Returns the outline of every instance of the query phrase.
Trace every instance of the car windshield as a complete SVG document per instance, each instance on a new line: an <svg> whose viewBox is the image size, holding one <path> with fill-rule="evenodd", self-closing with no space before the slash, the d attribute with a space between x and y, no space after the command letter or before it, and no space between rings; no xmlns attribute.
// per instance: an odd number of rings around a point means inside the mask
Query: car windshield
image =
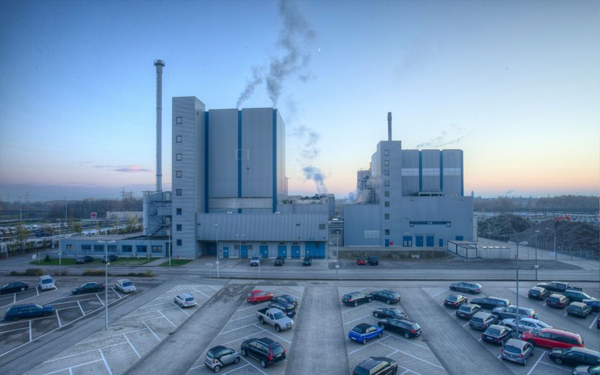
<svg viewBox="0 0 600 375"><path fill-rule="evenodd" d="M253 293L249 293L248 296L249 297L253 297L254 296Z"/></svg>
<svg viewBox="0 0 600 375"><path fill-rule="evenodd" d="M473 306L468 305L464 305L460 307L459 310L460 311L466 312L470 312L470 311L472 307Z"/></svg>
<svg viewBox="0 0 600 375"><path fill-rule="evenodd" d="M278 355L284 352L284 350L282 346L281 345L277 345L272 348L272 351L274 355Z"/></svg>
<svg viewBox="0 0 600 375"><path fill-rule="evenodd" d="M43 284L47 284L52 283L52 279L43 279L42 282Z"/></svg>
<svg viewBox="0 0 600 375"><path fill-rule="evenodd" d="M207 353L207 357L211 359L215 358L214 357L214 353L212 351L208 351Z"/></svg>
<svg viewBox="0 0 600 375"><path fill-rule="evenodd" d="M500 334L500 330L496 329L488 329L486 332L487 335L494 336L499 336Z"/></svg>
<svg viewBox="0 0 600 375"><path fill-rule="evenodd" d="M125 286L132 286L133 284L132 282L128 281L125 282L124 281L122 285Z"/></svg>
<svg viewBox="0 0 600 375"><path fill-rule="evenodd" d="M504 350L511 353L515 353L520 354L521 352L522 351L518 348L513 346L506 345L504 348Z"/></svg>
<svg viewBox="0 0 600 375"><path fill-rule="evenodd" d="M285 315L281 312L277 312L279 313L276 313L272 316L274 316L274 319L281 319L285 317Z"/></svg>
<svg viewBox="0 0 600 375"><path fill-rule="evenodd" d="M187 302L193 302L194 300L194 298L193 297L189 297L184 300Z"/></svg>
<svg viewBox="0 0 600 375"><path fill-rule="evenodd" d="M537 325L543 328L551 328L551 326L543 322L539 321L538 320Z"/></svg>
<svg viewBox="0 0 600 375"><path fill-rule="evenodd" d="M392 309L388 311L393 315L400 316L404 313L403 312L397 309Z"/></svg>
<svg viewBox="0 0 600 375"><path fill-rule="evenodd" d="M420 329L420 327L417 323L413 323L411 326L411 329L416 330Z"/></svg>
<svg viewBox="0 0 600 375"><path fill-rule="evenodd" d="M449 301L455 301L459 298L456 296L450 295L452 296L448 296L446 299Z"/></svg>
<svg viewBox="0 0 600 375"><path fill-rule="evenodd" d="M355 327L353 329L354 332L362 334L365 331L359 326Z"/></svg>
<svg viewBox="0 0 600 375"><path fill-rule="evenodd" d="M39 309L42 309L44 307L41 305L37 304L33 305Z"/></svg>
<svg viewBox="0 0 600 375"><path fill-rule="evenodd" d="M483 321L482 318L478 317L473 317L472 316L471 321L477 323L481 323Z"/></svg>

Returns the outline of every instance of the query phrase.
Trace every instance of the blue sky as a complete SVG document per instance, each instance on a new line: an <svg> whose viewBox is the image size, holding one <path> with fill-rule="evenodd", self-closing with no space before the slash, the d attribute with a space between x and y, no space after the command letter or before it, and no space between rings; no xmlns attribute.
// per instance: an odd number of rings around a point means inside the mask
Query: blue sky
<svg viewBox="0 0 600 375"><path fill-rule="evenodd" d="M465 191L485 196L514 195L599 194L600 100L600 1L373 1L302 1L289 4L314 32L314 39L298 37L297 48L311 60L284 80L278 106L287 125L287 171L290 193L311 194L316 191L314 182L306 179L301 170L307 163L322 169L328 190L343 197L356 188L356 170L367 167L377 142L387 137L386 112L394 112L394 138L402 140L404 148L459 148L465 151ZM138 191L151 188L155 181L155 58L166 62L163 80L163 187L170 188L171 97L194 95L210 108L233 108L256 66L266 71L271 60L281 58L285 52L277 43L284 22L276 1L142 1L5 1L0 4L0 41L3 72L0 76L0 198L13 200L29 191L32 199L60 198L91 194L97 197L117 196L122 189ZM242 107L267 107L273 105L263 83ZM301 151L312 146L319 154L311 160L302 159ZM318 141L308 146L310 129L318 136ZM303 126L309 130L302 135L296 130Z"/></svg>

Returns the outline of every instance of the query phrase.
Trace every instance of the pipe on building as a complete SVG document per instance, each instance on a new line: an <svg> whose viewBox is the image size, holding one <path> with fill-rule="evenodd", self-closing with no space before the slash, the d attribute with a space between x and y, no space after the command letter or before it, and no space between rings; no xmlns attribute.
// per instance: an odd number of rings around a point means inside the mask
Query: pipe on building
<svg viewBox="0 0 600 375"><path fill-rule="evenodd" d="M387 115L388 127L388 141L392 141L392 113L390 112L389 111Z"/></svg>
<svg viewBox="0 0 600 375"><path fill-rule="evenodd" d="M157 127L157 137L156 164L157 162L156 171L156 191L162 191L162 78L163 68L165 65L164 61L160 60L154 60L154 65L156 69L157 90L156 97L157 104L156 105Z"/></svg>

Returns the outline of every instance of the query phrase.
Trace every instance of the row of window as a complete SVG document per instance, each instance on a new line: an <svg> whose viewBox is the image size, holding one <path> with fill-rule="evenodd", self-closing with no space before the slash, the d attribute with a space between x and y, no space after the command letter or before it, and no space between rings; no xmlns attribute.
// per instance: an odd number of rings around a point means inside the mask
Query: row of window
<svg viewBox="0 0 600 375"><path fill-rule="evenodd" d="M121 245L121 252L128 253L133 253L133 245ZM147 245L136 245L136 253L147 253L148 247ZM161 245L151 245L151 253L162 253L163 251ZM93 252L104 252L104 245L93 245ZM107 245L107 251L111 253L115 253L118 249L116 245ZM92 245L87 245L83 244L85 245L81 245L81 251L92 251ZM71 244L66 244L66 251L73 251L73 245Z"/></svg>

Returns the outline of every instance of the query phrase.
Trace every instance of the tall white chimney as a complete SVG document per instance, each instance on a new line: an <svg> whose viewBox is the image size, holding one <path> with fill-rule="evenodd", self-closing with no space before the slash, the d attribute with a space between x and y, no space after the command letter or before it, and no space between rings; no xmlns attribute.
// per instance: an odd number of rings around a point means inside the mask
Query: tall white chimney
<svg viewBox="0 0 600 375"><path fill-rule="evenodd" d="M162 189L162 78L163 68L165 65L164 61L160 60L155 60L154 65L156 68L157 90L156 97L157 135L157 140L156 159L157 164L156 169L156 191L161 193Z"/></svg>
<svg viewBox="0 0 600 375"><path fill-rule="evenodd" d="M387 116L388 126L388 141L392 141L392 113L390 112L389 111Z"/></svg>

